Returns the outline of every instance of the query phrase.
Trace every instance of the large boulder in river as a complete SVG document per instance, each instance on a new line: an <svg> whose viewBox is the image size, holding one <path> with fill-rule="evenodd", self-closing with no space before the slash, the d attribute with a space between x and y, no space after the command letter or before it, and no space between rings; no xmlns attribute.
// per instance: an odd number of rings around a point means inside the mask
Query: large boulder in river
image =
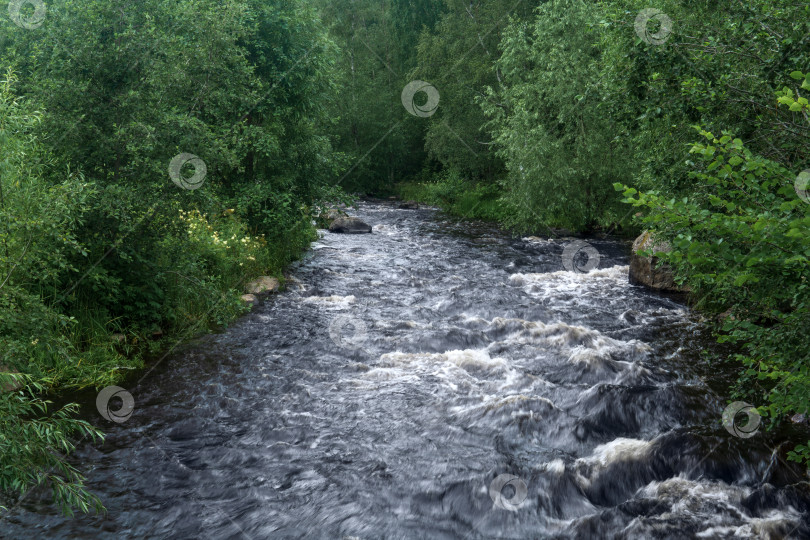
<svg viewBox="0 0 810 540"><path fill-rule="evenodd" d="M356 217L339 217L330 224L329 231L335 233L357 234L368 233L372 233L372 227Z"/></svg>
<svg viewBox="0 0 810 540"><path fill-rule="evenodd" d="M653 255L657 253L669 253L672 249L668 242L656 239L650 231L645 231L633 242L629 271L629 280L631 284L641 285L658 291L681 292L685 290L677 286L674 280L674 275L671 268L663 263L659 268L659 259ZM639 250L650 252L651 256L645 256L638 254Z"/></svg>

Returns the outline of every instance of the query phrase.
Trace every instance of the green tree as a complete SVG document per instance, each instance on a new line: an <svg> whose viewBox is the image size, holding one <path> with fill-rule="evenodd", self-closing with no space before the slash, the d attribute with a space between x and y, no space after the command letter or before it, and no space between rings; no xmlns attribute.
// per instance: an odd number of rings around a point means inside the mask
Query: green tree
<svg viewBox="0 0 810 540"><path fill-rule="evenodd" d="M436 160L442 168L456 170L468 179L490 183L502 176L504 169L502 160L496 155L490 135L484 128L487 119L477 101L485 97L485 87L498 85L502 79L500 67L496 64L501 54L499 46L504 30L511 21L527 19L538 2L516 2L508 0L460 2L446 0L445 11L432 31L426 28L419 39L417 65L412 72L412 77L432 82L440 92L441 104L435 120L429 124L425 136L425 147L431 159Z"/></svg>
<svg viewBox="0 0 810 540"><path fill-rule="evenodd" d="M339 141L337 148L348 156L346 173L335 180L348 191L372 192L390 189L395 182L417 173L425 160L423 133L433 119L412 117L402 106L400 94L413 77L409 75L416 63L418 37L423 28L431 28L442 3L438 0L358 0L339 0L318 2L322 18L330 23L330 34L341 50L338 62L338 83L340 89L330 112L336 121L335 132Z"/></svg>
<svg viewBox="0 0 810 540"><path fill-rule="evenodd" d="M500 155L509 171L504 183L504 199L512 211L511 224L524 227L560 225L582 230L619 219L618 201L611 187L613 182L630 174L633 161L628 140L618 137L615 114L616 107L610 97L616 94L615 81L600 76L605 57L603 52L604 30L599 26L598 6L575 0L541 4L532 23L515 22L505 33L501 45L504 52L496 64L502 81L499 87L490 89L486 98L479 101L492 120L491 125Z"/></svg>
<svg viewBox="0 0 810 540"><path fill-rule="evenodd" d="M43 152L33 132L41 117L12 93L13 76L8 72L0 83L0 264L0 412L0 510L4 501L11 503L35 487L49 485L55 502L68 514L75 508L85 511L102 509L100 501L85 491L83 476L64 458L74 450L72 439L76 435L98 439L102 434L86 422L72 418L78 409L77 404L69 404L55 411L49 411L51 403L40 396L56 382L51 378L35 378L18 371L31 370L32 364L51 365L64 360L74 353L73 345L59 331L72 324L72 320L45 305L37 291L48 285L66 264L64 258L68 252L82 250L75 237L75 229L81 218L88 188L76 175L67 175L59 184L51 184L42 178Z"/></svg>
<svg viewBox="0 0 810 540"><path fill-rule="evenodd" d="M47 17L39 29L22 28L6 17L0 18L0 56L3 66L13 66L20 79L12 93L10 76L0 92L0 370L22 375L3 375L0 387L22 377L23 389L0 394L3 462L0 490L20 492L46 481L54 486L56 499L65 508L90 509L97 502L82 491L80 474L63 464L74 435L98 435L91 426L71 419L75 405L48 414L45 393L67 387L103 387L120 380L125 372L140 366L140 354L161 345L145 339L165 331L175 342L227 322L245 309L239 301L241 282L258 274L277 273L310 243L314 234L309 210L320 197L336 193L330 186L341 166L330 145L328 104L334 92L335 49L311 4L276 0L146 0L141 3L57 0L48 4ZM180 189L169 177L169 163L179 153L195 153L208 167L202 188L193 191Z"/></svg>
<svg viewBox="0 0 810 540"><path fill-rule="evenodd" d="M20 70L21 92L45 110L40 132L57 160L79 166L98 193L78 235L87 253L73 257L54 288L52 300L72 311L94 310L98 318L147 327L160 325L175 310L167 291L178 286L177 276L206 272L206 261L185 265L175 255L185 241L185 230L177 218L177 210L199 208L212 215L233 207L255 234L264 233L281 261L294 256L309 241L310 225L301 207L310 205L337 170L328 136L323 134L328 123L324 97L332 93L332 67L334 48L321 28L312 6L276 1L209 0L172 2L147 0L139 5L102 1L52 3L42 33L17 28L4 56ZM193 192L179 190L166 173L171 159L184 151L199 156L207 166L204 188ZM226 285L224 276L216 276L217 289Z"/></svg>

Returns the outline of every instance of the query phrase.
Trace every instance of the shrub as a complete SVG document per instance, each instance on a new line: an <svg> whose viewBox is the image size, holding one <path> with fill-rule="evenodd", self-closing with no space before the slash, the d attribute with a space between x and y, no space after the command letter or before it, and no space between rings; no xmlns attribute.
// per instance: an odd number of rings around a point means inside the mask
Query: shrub
<svg viewBox="0 0 810 540"><path fill-rule="evenodd" d="M55 502L65 514L72 515L74 506L85 513L91 510L100 511L104 509L99 499L84 489L84 476L64 459L76 448L71 438L78 436L92 440L103 440L102 433L84 421L73 418L78 411L78 404L68 404L48 414L52 403L39 397L55 382L48 378L36 380L27 375L0 371L0 389L20 386L16 390L0 391L0 496L12 500L39 486L49 485Z"/></svg>
<svg viewBox="0 0 810 540"><path fill-rule="evenodd" d="M753 395L756 402L767 402L759 411L775 420L789 413L808 413L810 409L810 342L805 334L810 313L810 205L797 196L794 183L796 175L779 164L754 154L728 132L719 137L700 129L704 141L693 144L691 153L701 157L691 177L703 188L689 197L675 198L656 192L639 193L633 188L616 183L616 188L623 191L627 203L648 209L642 222L672 242L673 252L658 255L674 267L681 282L690 286L698 306L711 312L728 312L720 329L719 341L735 344L740 351L733 357L745 367L739 379L738 392ZM808 448L800 445L792 455L794 459L810 459Z"/></svg>

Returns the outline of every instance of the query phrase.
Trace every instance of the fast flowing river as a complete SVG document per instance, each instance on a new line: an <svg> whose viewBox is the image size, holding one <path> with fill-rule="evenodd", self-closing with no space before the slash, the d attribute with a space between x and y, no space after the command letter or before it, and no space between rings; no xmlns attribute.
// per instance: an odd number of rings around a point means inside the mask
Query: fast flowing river
<svg viewBox="0 0 810 540"><path fill-rule="evenodd" d="M564 270L561 256L567 241L511 238L491 226L450 220L434 210L399 210L390 204L362 204L357 214L375 227L372 235L325 234L292 270L287 290L271 298L222 334L208 336L176 352L133 389L135 412L125 424L101 421L92 402L84 409L109 433L104 445L82 444L74 462L108 509L107 515L63 518L40 496L32 496L0 523L0 538L340 538L806 538L810 533L806 514L810 500L807 472L786 462L785 432L766 432L764 423L752 438L731 435L720 422L731 380L728 366L707 364L701 354L713 341L696 315L677 302L628 284L628 244L589 239L601 256L599 267L587 273Z"/></svg>

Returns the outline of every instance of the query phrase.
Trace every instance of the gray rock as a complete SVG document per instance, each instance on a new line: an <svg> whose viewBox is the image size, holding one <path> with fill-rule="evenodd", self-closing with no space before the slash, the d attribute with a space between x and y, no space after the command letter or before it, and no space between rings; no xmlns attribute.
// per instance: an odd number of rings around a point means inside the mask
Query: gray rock
<svg viewBox="0 0 810 540"><path fill-rule="evenodd" d="M15 381L0 384L0 392L7 392L16 390L23 386L22 381L20 380L13 380ZM17 371L10 368L4 365L0 365L0 372L11 373L18 373Z"/></svg>
<svg viewBox="0 0 810 540"><path fill-rule="evenodd" d="M341 217L345 217L347 215L344 209L346 205L340 205L336 207L316 209L314 216L315 225L319 228L327 228L331 222Z"/></svg>
<svg viewBox="0 0 810 540"><path fill-rule="evenodd" d="M332 222L329 227L329 231L335 233L353 234L372 233L372 227L356 217L340 217Z"/></svg>
<svg viewBox="0 0 810 540"><path fill-rule="evenodd" d="M654 256L640 256L637 251L646 251L667 253L673 250L668 242L655 239L650 231L645 231L633 242L629 271L629 280L631 284L641 285L658 291L677 292L685 292L689 289L680 287L675 283L673 271L668 265L664 264L659 267L659 259Z"/></svg>
<svg viewBox="0 0 810 540"><path fill-rule="evenodd" d="M257 297L253 294L245 294L240 297L241 301L245 303L246 304L252 305L254 306L259 304L259 301Z"/></svg>
<svg viewBox="0 0 810 540"><path fill-rule="evenodd" d="M269 292L275 292L279 289L280 285L279 281L275 278L267 276L261 276L248 283L245 288L245 293L254 295Z"/></svg>

